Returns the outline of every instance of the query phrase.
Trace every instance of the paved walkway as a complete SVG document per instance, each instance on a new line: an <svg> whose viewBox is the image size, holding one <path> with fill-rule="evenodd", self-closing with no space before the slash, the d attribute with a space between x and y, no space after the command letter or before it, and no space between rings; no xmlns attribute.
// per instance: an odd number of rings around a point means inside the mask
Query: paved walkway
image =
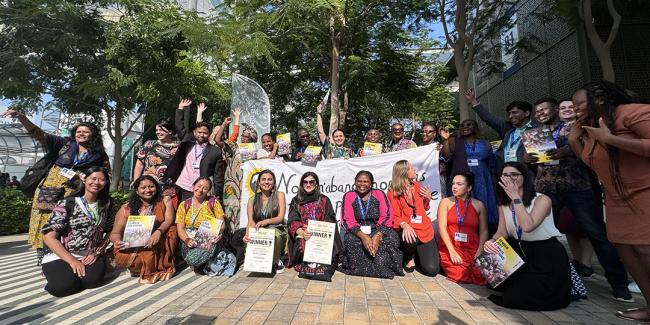
<svg viewBox="0 0 650 325"><path fill-rule="evenodd" d="M485 298L490 293L486 288L472 285L458 285L440 276L431 279L415 273L389 280L354 277L336 273L331 283L300 279L292 269L273 277L258 277L242 271L231 278L214 278L199 276L186 269L169 281L152 285L140 285L124 271L105 286L63 298L55 298L43 291L44 281L35 262L34 252L27 249L23 237L16 237L11 240L0 240L0 324L44 323L49 324L133 324L137 323L152 324L310 324L333 323L360 324L532 324L635 324L615 318L613 310L641 306L641 295L635 295L638 303L624 304L612 301L606 282L602 276L595 275L586 280L589 291L589 299L573 303L563 310L550 312L529 312L503 309L494 305Z"/></svg>

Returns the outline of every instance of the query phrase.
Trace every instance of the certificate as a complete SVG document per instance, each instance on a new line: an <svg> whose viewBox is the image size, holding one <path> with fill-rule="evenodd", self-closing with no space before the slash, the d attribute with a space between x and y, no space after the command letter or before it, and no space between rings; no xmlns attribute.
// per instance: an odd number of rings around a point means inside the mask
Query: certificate
<svg viewBox="0 0 650 325"><path fill-rule="evenodd" d="M313 220L309 220L307 231L311 232L311 237L306 241L303 261L330 265L332 260L332 255L334 240L336 223Z"/></svg>
<svg viewBox="0 0 650 325"><path fill-rule="evenodd" d="M268 273L271 273L273 269L273 262L275 234L275 229L271 228L261 228L257 229L253 228L249 228L249 237L250 241L247 245L246 249L244 265L244 271Z"/></svg>

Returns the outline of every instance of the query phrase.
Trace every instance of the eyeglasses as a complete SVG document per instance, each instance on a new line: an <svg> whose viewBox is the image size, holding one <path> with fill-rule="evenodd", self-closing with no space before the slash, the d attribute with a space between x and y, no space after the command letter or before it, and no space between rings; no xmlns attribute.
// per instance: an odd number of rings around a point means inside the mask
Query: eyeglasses
<svg viewBox="0 0 650 325"><path fill-rule="evenodd" d="M303 183L303 185L315 185L316 183L316 181L314 180L304 180Z"/></svg>
<svg viewBox="0 0 650 325"><path fill-rule="evenodd" d="M422 133L424 134L435 133L435 130L423 130Z"/></svg>
<svg viewBox="0 0 650 325"><path fill-rule="evenodd" d="M512 179L515 179L523 175L520 173L505 173L501 175L504 177L508 177Z"/></svg>
<svg viewBox="0 0 650 325"><path fill-rule="evenodd" d="M395 128L391 129L392 131L392 132L396 133L400 133L404 131L404 129L402 128Z"/></svg>

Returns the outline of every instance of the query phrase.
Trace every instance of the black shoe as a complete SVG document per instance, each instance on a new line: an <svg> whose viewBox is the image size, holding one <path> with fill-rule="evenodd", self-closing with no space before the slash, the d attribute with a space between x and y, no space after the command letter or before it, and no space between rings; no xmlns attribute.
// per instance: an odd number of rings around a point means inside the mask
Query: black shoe
<svg viewBox="0 0 650 325"><path fill-rule="evenodd" d="M572 263L578 274L583 277L590 277L594 272L593 268L587 266L581 263L574 259L571 263Z"/></svg>
<svg viewBox="0 0 650 325"><path fill-rule="evenodd" d="M632 303L635 301L627 287L623 287L619 288L614 288L613 291L613 299L621 302Z"/></svg>
<svg viewBox="0 0 650 325"><path fill-rule="evenodd" d="M406 266L404 267L404 271L408 273L410 273L414 272L414 271L416 267L415 265L414 265L410 267Z"/></svg>

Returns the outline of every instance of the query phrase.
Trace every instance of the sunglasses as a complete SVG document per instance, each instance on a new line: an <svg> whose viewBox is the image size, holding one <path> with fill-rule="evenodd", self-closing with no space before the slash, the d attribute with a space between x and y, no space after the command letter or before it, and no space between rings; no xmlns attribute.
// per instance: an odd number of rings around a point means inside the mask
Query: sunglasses
<svg viewBox="0 0 650 325"><path fill-rule="evenodd" d="M437 131L433 130L423 130L422 133L425 134L434 133Z"/></svg>
<svg viewBox="0 0 650 325"><path fill-rule="evenodd" d="M316 183L316 181L314 180L304 180L303 183L303 185L315 185Z"/></svg>
<svg viewBox="0 0 650 325"><path fill-rule="evenodd" d="M393 131L391 132L397 133L402 132L405 130L401 128L395 128L391 130Z"/></svg>

